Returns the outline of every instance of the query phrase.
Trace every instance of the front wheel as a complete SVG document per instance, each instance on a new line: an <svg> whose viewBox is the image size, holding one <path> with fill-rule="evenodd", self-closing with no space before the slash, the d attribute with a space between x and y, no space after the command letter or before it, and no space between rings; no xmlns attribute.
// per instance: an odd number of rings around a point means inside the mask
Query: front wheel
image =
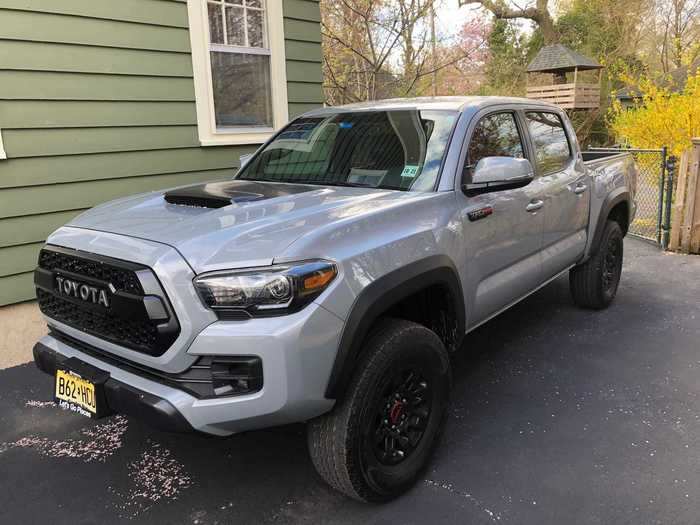
<svg viewBox="0 0 700 525"><path fill-rule="evenodd" d="M574 267L570 272L570 287L573 299L578 306L595 309L603 309L610 305L616 294L621 277L623 257L623 234L619 224L615 221L607 220L597 252L584 264Z"/></svg>
<svg viewBox="0 0 700 525"><path fill-rule="evenodd" d="M384 321L368 340L365 351L345 396L331 412L311 422L308 429L308 446L314 466L327 483L344 494L362 501L386 501L403 493L415 482L430 458L443 426L448 402L451 380L449 356L440 339L430 330L418 324L402 320L389 319Z"/></svg>

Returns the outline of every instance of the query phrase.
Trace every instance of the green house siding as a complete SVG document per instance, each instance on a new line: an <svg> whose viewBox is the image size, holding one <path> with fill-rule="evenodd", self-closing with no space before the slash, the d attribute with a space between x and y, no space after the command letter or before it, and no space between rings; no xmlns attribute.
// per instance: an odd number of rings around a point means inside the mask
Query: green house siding
<svg viewBox="0 0 700 525"><path fill-rule="evenodd" d="M232 177L241 154L251 151L255 146L200 147L197 132L186 1L177 0L0 0L0 129L8 160L0 160L0 306L33 298L32 274L38 251L48 234L87 208L116 197L188 183ZM321 77L320 14L317 0L283 0L288 101L290 118L322 104Z"/></svg>

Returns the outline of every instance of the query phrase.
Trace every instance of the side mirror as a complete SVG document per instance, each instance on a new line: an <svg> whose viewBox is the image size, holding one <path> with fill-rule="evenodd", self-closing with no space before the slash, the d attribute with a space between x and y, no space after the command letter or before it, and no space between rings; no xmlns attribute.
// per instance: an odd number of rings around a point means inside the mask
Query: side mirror
<svg viewBox="0 0 700 525"><path fill-rule="evenodd" d="M247 154L244 154L239 157L240 165L240 169L242 169L252 157L254 155L251 153Z"/></svg>
<svg viewBox="0 0 700 525"><path fill-rule="evenodd" d="M463 184L463 190L468 196L472 196L488 192L519 188L528 185L534 178L534 171L529 160L523 158L499 157L493 156L480 159L474 169L470 182Z"/></svg>

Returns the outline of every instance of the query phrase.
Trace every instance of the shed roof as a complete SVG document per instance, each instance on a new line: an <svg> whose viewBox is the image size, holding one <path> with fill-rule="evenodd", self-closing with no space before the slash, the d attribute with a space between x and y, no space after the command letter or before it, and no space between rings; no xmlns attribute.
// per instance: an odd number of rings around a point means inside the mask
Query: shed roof
<svg viewBox="0 0 700 525"><path fill-rule="evenodd" d="M576 67L580 70L600 69L604 67L592 59L584 56L576 52L561 44L554 44L543 47L528 66L527 72L536 72L573 71Z"/></svg>
<svg viewBox="0 0 700 525"><path fill-rule="evenodd" d="M682 66L670 71L667 76L658 80L657 83L659 86L667 88L673 93L682 91L685 87L688 77L697 74L700 70L700 57L688 65ZM624 87L615 92L616 98L620 100L632 100L643 97L641 91L638 87Z"/></svg>

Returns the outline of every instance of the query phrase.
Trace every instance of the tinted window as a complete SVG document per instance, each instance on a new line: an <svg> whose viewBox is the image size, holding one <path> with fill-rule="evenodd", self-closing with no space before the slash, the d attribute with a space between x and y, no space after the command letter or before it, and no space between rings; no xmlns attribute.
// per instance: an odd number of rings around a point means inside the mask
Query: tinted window
<svg viewBox="0 0 700 525"><path fill-rule="evenodd" d="M457 111L397 110L325 114L324 116L299 118L287 126L277 137L252 159L238 175L239 179L345 186L363 186L410 191L431 191L434 187L452 130L458 116Z"/></svg>
<svg viewBox="0 0 700 525"><path fill-rule="evenodd" d="M522 158L524 156L522 143L513 113L498 113L483 118L478 124L473 133L468 152L468 165L475 166L481 158L493 156Z"/></svg>
<svg viewBox="0 0 700 525"><path fill-rule="evenodd" d="M535 161L541 173L549 173L561 170L567 165L571 156L570 148L562 120L557 114L544 112L526 112L529 132L535 148Z"/></svg>

